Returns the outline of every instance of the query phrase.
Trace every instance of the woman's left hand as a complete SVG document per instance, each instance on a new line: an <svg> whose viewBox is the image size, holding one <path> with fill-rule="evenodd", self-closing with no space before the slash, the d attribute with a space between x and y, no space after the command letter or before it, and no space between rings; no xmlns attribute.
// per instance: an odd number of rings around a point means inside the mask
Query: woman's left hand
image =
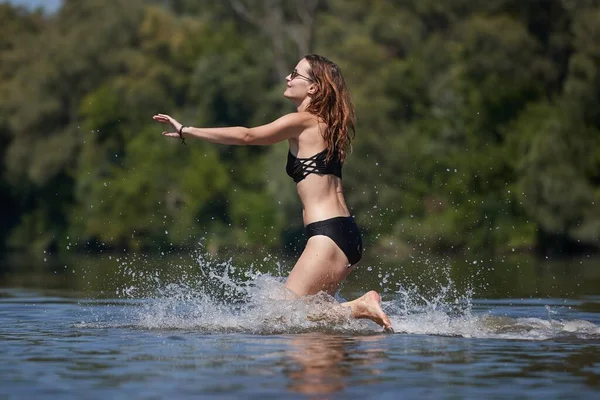
<svg viewBox="0 0 600 400"><path fill-rule="evenodd" d="M183 125L170 116L165 114L158 114L153 116L154 120L162 123L169 124L175 129L175 132L170 132L164 131L161 133L165 136L170 137L180 138L179 132L182 126Z"/></svg>

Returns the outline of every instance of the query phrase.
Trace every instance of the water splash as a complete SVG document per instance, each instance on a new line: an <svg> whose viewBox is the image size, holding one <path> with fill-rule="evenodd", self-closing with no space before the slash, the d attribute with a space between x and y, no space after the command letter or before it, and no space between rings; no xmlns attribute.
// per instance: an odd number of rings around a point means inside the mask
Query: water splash
<svg viewBox="0 0 600 400"><path fill-rule="evenodd" d="M282 277L260 272L252 265L238 269L231 259L222 261L199 252L192 266L185 263L169 265L166 269L140 273L140 259L133 262L121 260L120 273L130 278L130 282L115 292L120 299L142 299L136 306L124 309L127 325L142 329L164 329L193 330L208 333L241 332L260 334L295 333L316 331L339 332L375 332L379 329L374 323L352 319L348 308L343 307L332 297L323 293L298 299L285 289Z"/></svg>
<svg viewBox="0 0 600 400"><path fill-rule="evenodd" d="M140 329L189 330L206 333L235 333L239 332L257 334L299 333L315 331L350 334L371 334L381 332L381 328L371 321L353 319L348 309L340 305L341 298L335 298L323 293L295 300L285 288L283 276L260 272L253 264L243 268L237 268L231 259L222 261L198 251L193 263L186 262L176 263L160 270L144 269L139 266L147 261L143 258L120 260L120 273L130 278L130 282L117 290L116 296L132 307L121 307L122 317L106 321L109 326ZM474 290L470 283L458 285L451 277L451 267L445 264L435 265L429 263L422 276L414 281L428 281L427 287L415 283L405 284L393 272L381 274L380 288L384 295L383 309L389 314L396 333L453 336L469 338L488 338L530 340L576 337L583 338L600 338L600 327L588 321L573 319L558 319L549 305L535 315L524 317L513 317L501 314L495 316L493 307L474 311Z"/></svg>

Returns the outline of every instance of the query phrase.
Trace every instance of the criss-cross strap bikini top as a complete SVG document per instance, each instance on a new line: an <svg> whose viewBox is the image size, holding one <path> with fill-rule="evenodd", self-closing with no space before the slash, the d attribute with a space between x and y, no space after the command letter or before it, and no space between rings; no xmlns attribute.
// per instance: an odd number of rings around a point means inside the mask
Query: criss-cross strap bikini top
<svg viewBox="0 0 600 400"><path fill-rule="evenodd" d="M314 173L317 174L331 174L340 178L342 178L342 163L337 156L337 152L333 155L329 162L326 161L327 153L327 149L326 149L308 158L299 158L295 156L289 150L286 168L287 174L297 183L301 181L309 175Z"/></svg>

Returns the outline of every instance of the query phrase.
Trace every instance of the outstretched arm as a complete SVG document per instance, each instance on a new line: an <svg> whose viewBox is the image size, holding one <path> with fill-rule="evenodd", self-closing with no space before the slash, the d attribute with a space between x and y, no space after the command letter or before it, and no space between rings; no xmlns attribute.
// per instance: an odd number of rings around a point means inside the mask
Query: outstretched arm
<svg viewBox="0 0 600 400"><path fill-rule="evenodd" d="M164 136L179 138L180 130L183 137L193 137L216 143L230 145L270 145L299 135L310 123L315 118L307 113L292 113L283 116L276 120L268 124L252 128L240 127L207 128L183 127L178 121L166 114L158 114L153 117L154 120L171 125L175 130L175 132L163 132Z"/></svg>

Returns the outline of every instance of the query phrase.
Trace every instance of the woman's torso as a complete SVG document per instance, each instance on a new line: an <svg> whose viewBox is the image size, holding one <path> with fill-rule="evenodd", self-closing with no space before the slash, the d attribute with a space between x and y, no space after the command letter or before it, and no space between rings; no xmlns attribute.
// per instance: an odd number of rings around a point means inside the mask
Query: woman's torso
<svg viewBox="0 0 600 400"><path fill-rule="evenodd" d="M332 174L324 174L310 173L297 183L297 191L303 206L303 217L304 225L323 220L339 216L350 216L343 194L342 183L341 178ZM303 159L312 157L328 147L320 131L324 130L325 125L316 121L305 129L299 136L289 139L289 148L291 154L295 157Z"/></svg>

